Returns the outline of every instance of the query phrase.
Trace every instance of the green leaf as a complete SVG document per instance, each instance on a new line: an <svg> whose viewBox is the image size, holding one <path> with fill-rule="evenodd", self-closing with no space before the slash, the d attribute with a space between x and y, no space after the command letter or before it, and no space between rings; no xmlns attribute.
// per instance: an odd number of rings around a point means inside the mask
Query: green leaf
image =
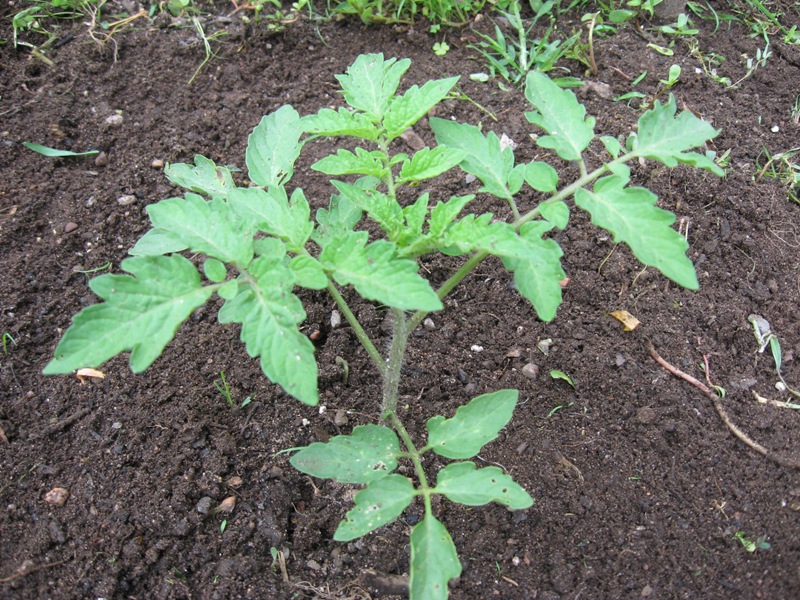
<svg viewBox="0 0 800 600"><path fill-rule="evenodd" d="M223 282L227 277L227 270L224 264L218 260L213 258L207 258L203 264L203 269L206 276L210 281L217 283Z"/></svg>
<svg viewBox="0 0 800 600"><path fill-rule="evenodd" d="M496 256L526 259L530 250L528 245L519 236L511 224L504 222L492 222L493 214L485 213L476 218L474 214L469 214L460 220L450 225L441 245L458 249L462 253L478 250L483 250Z"/></svg>
<svg viewBox="0 0 800 600"><path fill-rule="evenodd" d="M376 190L338 181L331 181L338 191L356 206L368 214L370 218L376 221L392 240L402 231L405 219L400 204L387 195Z"/></svg>
<svg viewBox="0 0 800 600"><path fill-rule="evenodd" d="M537 138L537 144L541 147L555 150L560 157L569 161L581 160L582 154L594 137L595 118L585 118L585 109L571 91L562 89L543 74L535 70L529 72L526 79L525 96L536 110L526 113L526 119L545 130L546 134Z"/></svg>
<svg viewBox="0 0 800 600"><path fill-rule="evenodd" d="M544 202L539 206L542 217L559 229L563 230L567 226L569 218L569 207L563 202L560 201L556 202Z"/></svg>
<svg viewBox="0 0 800 600"><path fill-rule="evenodd" d="M533 505L533 500L527 492L508 475L499 468L493 466L477 469L475 464L471 462L458 462L450 464L440 471L437 477L437 484L434 492L443 494L451 501L470 506L477 506L484 505L490 502L496 502L514 509L525 509Z"/></svg>
<svg viewBox="0 0 800 600"><path fill-rule="evenodd" d="M334 535L334 540L343 542L352 540L362 536L390 522L399 516L409 506L415 495L414 487L406 477L398 474L390 474L380 479L372 482L355 496L355 507L348 512L345 518L339 525Z"/></svg>
<svg viewBox="0 0 800 600"><path fill-rule="evenodd" d="M224 167L217 167L214 162L200 155L194 156L195 166L179 163L165 166L165 174L171 182L190 191L214 197L225 197L235 186L229 169Z"/></svg>
<svg viewBox="0 0 800 600"><path fill-rule="evenodd" d="M426 192L419 196L413 204L406 206L403 210L404 217L406 222L406 228L397 243L405 245L414 241L422 235L422 229L428 212L429 200L429 194Z"/></svg>
<svg viewBox="0 0 800 600"><path fill-rule="evenodd" d="M231 300L237 295L239 287L239 282L235 279L231 279L226 282L218 288L217 292L220 297L225 300Z"/></svg>
<svg viewBox="0 0 800 600"><path fill-rule="evenodd" d="M423 117L446 96L459 80L460 76L443 79L427 81L421 88L415 85L408 89L402 96L390 99L389 109L384 118L384 125L387 136L391 140L396 138L419 121Z"/></svg>
<svg viewBox="0 0 800 600"><path fill-rule="evenodd" d="M549 239L542 239L542 235L551 229L552 224L541 221L532 221L523 225L519 234L526 244L528 251L524 259L503 258L504 266L513 272L515 285L520 294L531 302L541 320L548 322L554 318L562 300L560 281L566 278L560 262L563 252L555 240Z"/></svg>
<svg viewBox="0 0 800 600"><path fill-rule="evenodd" d="M187 249L189 245L168 231L157 228L152 228L140 238L133 248L128 253L133 256L158 256L167 254L180 252Z"/></svg>
<svg viewBox="0 0 800 600"><path fill-rule="evenodd" d="M332 195L328 209L319 209L316 214L318 224L311 238L323 248L336 236L352 231L363 215L363 211L344 195Z"/></svg>
<svg viewBox="0 0 800 600"><path fill-rule="evenodd" d="M431 515L426 515L424 519L415 526L410 537L411 554L409 598L429 600L446 600L448 596L448 581L461 575L462 567L455 546L449 533L443 524Z"/></svg>
<svg viewBox="0 0 800 600"><path fill-rule="evenodd" d="M413 157L402 165L401 171L396 184L399 185L410 182L422 181L436 177L457 165L466 157L466 153L460 150L441 146L431 149L426 147L415 153Z"/></svg>
<svg viewBox="0 0 800 600"><path fill-rule="evenodd" d="M27 148L44 156L53 158L68 157L76 157L91 156L99 154L99 150L95 150L83 152L76 152L56 149L31 142L23 142L23 145Z"/></svg>
<svg viewBox="0 0 800 600"><path fill-rule="evenodd" d="M452 223L468 202L475 198L474 194L464 196L454 196L444 203L440 201L431 211L429 223L429 232L432 237L438 238L444 234L448 226Z"/></svg>
<svg viewBox="0 0 800 600"><path fill-rule="evenodd" d="M253 257L252 240L240 230L236 219L228 204L219 197L208 201L196 194L187 193L185 198L170 198L148 206L147 211L151 221L155 228L167 231L170 237L181 242L196 252L200 252L228 263L232 263L245 267Z"/></svg>
<svg viewBox="0 0 800 600"><path fill-rule="evenodd" d="M580 188L575 194L576 205L591 214L592 223L612 233L615 243L625 242L643 264L657 268L667 277L684 287L693 290L698 289L698 282L693 264L685 254L689 246L685 238L671 227L675 220L675 215L656 206L657 197L647 189L639 187L624 187L626 181L614 175L597 180L593 192Z"/></svg>
<svg viewBox="0 0 800 600"><path fill-rule="evenodd" d="M249 136L246 152L246 163L250 179L259 186L282 186L293 176L293 165L303 147L299 140L303 130L298 113L290 105L284 105L276 111L262 118Z"/></svg>
<svg viewBox="0 0 800 600"><path fill-rule="evenodd" d="M335 155L330 155L313 164L311 168L325 174L339 176L353 174L367 175L382 179L388 174L388 170L384 165L385 153L378 151L369 152L361 148L356 148L356 154L340 148Z"/></svg>
<svg viewBox="0 0 800 600"><path fill-rule="evenodd" d="M494 132L490 132L485 136L478 128L471 125L437 118L430 118L430 125L439 144L465 152L466 156L459 166L465 171L477 177L484 185L481 190L506 199L512 198L508 187L508 180L514 166L514 156L511 147L501 148L500 140Z"/></svg>
<svg viewBox="0 0 800 600"><path fill-rule="evenodd" d="M601 136L600 139L609 155L614 159L618 157L621 151L621 146L619 141L617 138L610 136Z"/></svg>
<svg viewBox="0 0 800 600"><path fill-rule="evenodd" d="M290 201L283 186L272 186L266 190L259 188L235 188L228 197L229 205L243 218L251 222L261 230L285 241L290 251L300 252L309 238L313 229L313 224L310 220L310 208L301 188L295 189Z"/></svg>
<svg viewBox="0 0 800 600"><path fill-rule="evenodd" d="M379 130L370 118L362 113L354 113L342 107L337 110L329 109L321 109L316 115L309 115L302 118L302 125L305 132L312 134L328 136L348 136L375 142L379 136Z"/></svg>
<svg viewBox="0 0 800 600"><path fill-rule="evenodd" d="M343 90L345 100L351 107L362 111L375 120L381 119L389 108L389 101L396 91L401 79L411 64L409 58L398 61L394 58L384 60L384 55L380 54L361 54L348 69L345 74L336 76Z"/></svg>
<svg viewBox="0 0 800 600"><path fill-rule="evenodd" d="M640 117L638 124L638 133L633 139L633 150L637 156L659 161L669 167L673 167L681 163L710 171L720 176L724 176L724 170L705 155L686 151L693 148L704 146L706 142L717 136L721 132L705 121L697 117L690 110L685 110L676 117L676 100L671 94L669 101L663 107L659 101L655 101L654 106Z"/></svg>
<svg viewBox="0 0 800 600"><path fill-rule="evenodd" d="M227 301L219 311L219 321L224 324L236 322L242 325L241 338L250 357L259 357L262 370L268 378L300 401L310 405L316 405L318 401L317 384L317 368L312 342L296 328L307 316L300 301L292 292L294 277L292 272L280 258L264 255L255 259L249 268L247 277L240 277L239 293L231 300Z"/></svg>
<svg viewBox="0 0 800 600"><path fill-rule="evenodd" d="M543 162L538 161L525 164L525 181L535 190L545 193L552 193L556 191L558 182L558 173L552 166Z"/></svg>
<svg viewBox="0 0 800 600"><path fill-rule="evenodd" d="M350 232L336 237L331 240L319 256L319 260L340 285L353 285L364 298L377 301L389 306L406 310L416 310L433 311L442 309L442 303L428 282L417 273L418 266L414 261L397 257L395 244L380 239L366 246L368 232Z"/></svg>
<svg viewBox="0 0 800 600"><path fill-rule="evenodd" d="M309 289L321 290L326 288L328 284L328 279L320 262L311 256L305 254L296 256L290 261L290 267L294 273L297 285Z"/></svg>
<svg viewBox="0 0 800 600"><path fill-rule="evenodd" d="M475 456L483 446L496 438L502 428L510 421L518 399L518 390L508 389L478 396L457 410L454 417L447 419L438 415L428 420L426 424L429 433L428 446L441 456L452 459L463 459Z"/></svg>
<svg viewBox="0 0 800 600"><path fill-rule="evenodd" d="M106 302L85 308L77 314L55 350L54 358L44 369L44 374L62 374L86 367L94 368L123 351L130 350L130 367L133 372L142 372L159 356L182 322L198 307L205 303L214 291L214 287L202 287L198 271L191 262L179 255L129 258L122 261L121 268L132 275L102 275L90 281L90 288Z"/></svg>
<svg viewBox="0 0 800 600"><path fill-rule="evenodd" d="M341 483L367 484L382 479L397 468L397 458L400 453L399 440L393 430L384 426L370 424L355 427L352 434L335 436L325 443L315 442L301 450L290 459L291 464L300 471L318 478L332 479Z"/></svg>
<svg viewBox="0 0 800 600"><path fill-rule="evenodd" d="M571 387L575 387L574 383L571 377L565 373L559 370L551 370L549 373L552 379L562 380L567 382Z"/></svg>

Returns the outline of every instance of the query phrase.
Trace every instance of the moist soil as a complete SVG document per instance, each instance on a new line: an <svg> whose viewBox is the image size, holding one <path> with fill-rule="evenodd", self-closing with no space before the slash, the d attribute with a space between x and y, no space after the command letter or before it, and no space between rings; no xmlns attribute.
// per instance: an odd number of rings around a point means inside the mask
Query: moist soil
<svg viewBox="0 0 800 600"><path fill-rule="evenodd" d="M335 79L360 53L373 52L414 60L403 86L461 74L460 89L474 101L448 99L436 112L506 135L516 142L519 161L550 156L533 144L522 91L467 77L485 69L468 45L476 38L470 27L429 35L426 27L369 27L355 21L315 22L304 18L277 33L246 24L238 15L201 18L207 34L228 32L210 43L217 55L188 83L205 56L192 23L160 16L148 24L142 19L110 38L80 21L64 26L42 60L9 42L0 48L0 257L0 332L9 334L0 359L0 598L374 598L401 594L409 565L407 534L423 512L416 503L393 523L353 543L334 543L332 533L350 506L356 488L310 478L293 470L281 451L349 432L358 424L376 422L380 382L349 326L331 327L332 301L322 293L300 292L309 314L302 330L315 339L320 371L320 407L303 406L268 381L240 343L238 327L216 323L216 302L194 313L159 359L143 374L130 373L125 355L104 364L105 381L81 383L75 376L46 377L40 374L75 312L97 301L87 285L94 273L114 271L148 225L146 205L179 193L163 175L162 162L191 162L195 153L243 169L246 137L262 116L288 102L303 115L341 104ZM575 211L568 229L558 234L569 279L556 320L541 323L497 260L486 261L453 292L443 311L412 336L401 388L401 416L419 440L427 418L451 414L475 395L506 388L520 389L520 403L510 424L480 455L481 464L502 466L536 498L532 509L514 512L495 504L477 509L438 502L435 512L451 531L464 571L451 585L451 598L795 598L800 596L800 417L796 410L761 404L754 399L799 400L780 388L769 348L761 354L748 315L764 316L781 341L785 381L800 387L800 207L789 199L786 183L762 171L767 158L798 146L797 97L800 92L800 51L773 37L770 60L731 90L713 81L684 40L674 44L674 57L661 56L647 44L668 41L630 27L595 44L598 73L580 94L602 135L625 136L643 109L611 99L631 90L631 80L648 71L636 89L652 97L673 63L684 69L674 92L680 106L702 116L722 131L714 142L717 152L731 151L725 179L684 167L668 170L647 162L634 167L634 182L654 191L688 239L702 288L687 292L636 261L628 250ZM689 39L704 53L725 56L718 74L738 81L763 41L739 23L697 22L701 33ZM721 403L731 422L780 460L762 456L734 436L707 395L654 362L646 340L672 365L704 381L704 356L712 383L728 390ZM326 206L332 187L307 166L334 148L332 144L309 145L294 175L314 207ZM385 311L345 293L379 348L389 344ZM23 140L76 150L102 149L101 157L50 159L23 148ZM435 200L478 189L456 172L429 190ZM443 282L460 262L447 258L422 265L434 284ZM224 370L235 403L252 398L245 408L230 408L214 384ZM629 333L608 313L625 309L642 322ZM506 217L504 208L481 194L472 208ZM56 487L69 491L66 503L54 506L45 496ZM734 535L738 533L763 545L751 553ZM433 136L423 120L414 132L430 145ZM214 514L214 508L233 495L235 510ZM430 48L444 39L452 49L440 58ZM0 38L12 37L6 6ZM603 147L594 143L589 158L599 164ZM584 77L585 66L566 60L573 74ZM553 369L569 375L575 386L549 375ZM523 209L539 200L533 193L522 199ZM226 15L233 9L220 3L213 14ZM350 364L346 382L337 358ZM564 182L575 173L561 164Z"/></svg>

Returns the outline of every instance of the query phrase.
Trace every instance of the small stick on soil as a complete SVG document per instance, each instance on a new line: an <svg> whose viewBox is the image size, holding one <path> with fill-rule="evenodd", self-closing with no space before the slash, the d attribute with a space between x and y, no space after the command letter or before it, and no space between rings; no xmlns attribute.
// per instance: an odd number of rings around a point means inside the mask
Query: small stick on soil
<svg viewBox="0 0 800 600"><path fill-rule="evenodd" d="M80 419L92 412L93 408L94 407L90 406L82 409L63 420L48 427L44 431L39 437L46 437L67 428Z"/></svg>
<svg viewBox="0 0 800 600"><path fill-rule="evenodd" d="M800 461L774 453L751 439L735 425L732 422L716 393L700 381L670 364L659 355L650 341L644 340L650 356L661 366L674 375L688 382L703 392L712 402L718 414L728 428L738 439L763 456L782 466L793 468L800 468Z"/></svg>
<svg viewBox="0 0 800 600"><path fill-rule="evenodd" d="M65 564L67 561L61 561L53 563L48 563L37 566L31 560L25 560L14 572L11 576L0 578L0 583L9 583L17 579L25 576L31 573L48 568Z"/></svg>

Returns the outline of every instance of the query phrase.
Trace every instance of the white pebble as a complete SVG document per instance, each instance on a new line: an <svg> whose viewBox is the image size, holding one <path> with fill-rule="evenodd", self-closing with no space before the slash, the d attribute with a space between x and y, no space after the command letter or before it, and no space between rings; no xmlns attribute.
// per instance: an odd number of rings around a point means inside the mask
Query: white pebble
<svg viewBox="0 0 800 600"><path fill-rule="evenodd" d="M478 353L483 351L484 349L484 347L476 344L477 345L472 345L471 348L472 351Z"/></svg>
<svg viewBox="0 0 800 600"><path fill-rule="evenodd" d="M136 197L132 195L124 195L118 198L117 199L117 203L120 205L128 205L132 204L136 202Z"/></svg>
<svg viewBox="0 0 800 600"><path fill-rule="evenodd" d="M111 127L117 127L121 126L124 120L123 116L119 114L114 114L106 118L104 122L106 126Z"/></svg>
<svg viewBox="0 0 800 600"><path fill-rule="evenodd" d="M338 328L341 324L341 316L338 310L333 310L331 314L330 321L330 325L332 329Z"/></svg>

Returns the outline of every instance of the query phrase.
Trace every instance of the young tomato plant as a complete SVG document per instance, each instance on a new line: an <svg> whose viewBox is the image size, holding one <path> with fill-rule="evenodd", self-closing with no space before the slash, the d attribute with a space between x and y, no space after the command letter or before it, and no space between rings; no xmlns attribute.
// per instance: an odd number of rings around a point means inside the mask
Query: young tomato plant
<svg viewBox="0 0 800 600"><path fill-rule="evenodd" d="M474 398L449 418L437 415L426 422L427 440L413 441L396 410L401 369L410 334L430 312L443 309L442 299L489 255L498 256L541 319L552 321L561 302L562 250L548 232L566 227L574 206L591 214L592 222L628 245L639 259L688 289L699 287L686 240L673 229L674 215L655 206L656 196L645 188L631 186L629 165L648 158L672 167L682 162L721 175L721 169L705 155L691 152L719 133L687 110L677 115L674 97L644 113L624 144L612 137L599 138L609 157L592 168L584 153L595 138L594 123L574 96L537 71L527 74L526 95L533 107L527 120L543 130L536 144L579 166L577 179L563 184L556 169L543 161L516 164L512 148L503 147L498 136L473 126L435 118L429 120L439 145L409 155L392 153L390 144L446 97L459 78L433 80L398 95L397 88L411 61L364 54L338 78L347 107L302 117L289 105L264 117L249 137L245 160L252 186L236 186L228 169L198 155L194 165L168 165L166 176L186 193L147 206L153 227L137 243L121 266L128 274L105 274L90 281L90 288L105 301L80 311L63 337L44 373L67 373L80 367L93 367L126 350L134 373L145 370L161 353L181 323L216 292L224 301L218 317L221 324L238 323L249 355L259 358L264 374L296 399L313 406L319 401L313 345L297 328L306 316L295 288L327 289L382 376L381 424L359 425L350 433L304 447L290 459L295 468L312 476L365 486L333 536L342 542L360 537L397 518L418 497L425 516L411 531L410 596L417 599L446 598L448 581L460 575L461 564L446 526L436 518L431 499L436 494L468 507L495 502L523 510L534 503L529 494L498 467L479 467L470 460L508 424L518 400L517 390L501 390ZM337 194L313 218L302 187L287 190L303 145L317 136L356 138L355 151L341 149L311 167L332 177ZM414 186L458 166L482 182L478 193L489 194L510 207L511 219L498 221L492 213L460 215L475 195L456 196L434 202L428 193L414 194ZM340 286L351 286L366 300L384 304L391 313L393 334L386 358L380 354L341 293ZM464 258L463 264L436 290L419 273L418 258L438 252ZM430 479L422 460L430 452L451 461ZM416 483L394 471L403 460L412 462ZM366 219L378 224L384 237L370 242ZM541 198L536 206L522 210L516 198ZM402 188L417 199L403 207L397 200ZM202 273L182 253L202 256Z"/></svg>

